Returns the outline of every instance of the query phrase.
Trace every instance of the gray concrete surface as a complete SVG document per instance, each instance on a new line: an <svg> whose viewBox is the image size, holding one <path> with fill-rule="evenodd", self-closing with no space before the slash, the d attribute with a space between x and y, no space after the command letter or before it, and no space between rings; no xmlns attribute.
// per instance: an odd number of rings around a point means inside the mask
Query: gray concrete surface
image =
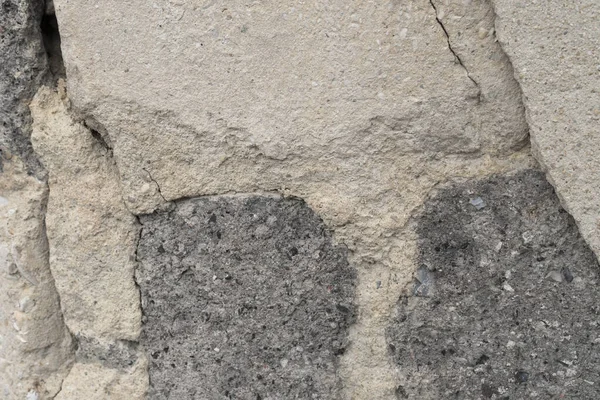
<svg viewBox="0 0 600 400"><path fill-rule="evenodd" d="M177 202L171 211L140 217L143 227L138 252L141 263L137 278L141 290L144 321L141 343L147 352L151 386L149 399L333 399L339 397L340 383L337 374L338 357L344 353L349 325L354 321L355 308L353 304L355 271L348 265L345 248L333 245L330 234L316 214L300 200L251 196L239 197L198 198Z"/></svg>
<svg viewBox="0 0 600 400"><path fill-rule="evenodd" d="M414 220L419 246L418 268L415 279L397 305L397 316L387 329L390 353L401 372L397 393L398 399L593 399L600 398L600 337L598 328L600 308L599 269L595 256L581 237L571 216L563 210L553 190L540 171L531 170L517 174L447 185L425 203L422 211Z"/></svg>

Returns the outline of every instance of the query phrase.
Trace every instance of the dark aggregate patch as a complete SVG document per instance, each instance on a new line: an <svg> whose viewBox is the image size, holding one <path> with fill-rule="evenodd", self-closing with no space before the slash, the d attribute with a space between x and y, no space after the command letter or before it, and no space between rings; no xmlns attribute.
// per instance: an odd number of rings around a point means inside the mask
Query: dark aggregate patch
<svg viewBox="0 0 600 400"><path fill-rule="evenodd" d="M30 142L31 130L31 117L28 106L30 101L47 74L47 59L43 44L40 26L44 10L44 2L40 0L0 0L0 174L4 160L17 155L25 164L29 173L44 177L43 168L35 156Z"/></svg>
<svg viewBox="0 0 600 400"><path fill-rule="evenodd" d="M141 217L143 228L137 254L140 262L137 279L141 291L144 320L141 342L150 360L151 399L338 399L339 383L336 376L337 361L344 351L348 327L354 321L355 309L353 303L355 272L348 266L345 248L334 246L330 235L317 215L300 200L254 196L201 198L179 201L171 211Z"/></svg>
<svg viewBox="0 0 600 400"><path fill-rule="evenodd" d="M427 202L415 222L419 240L419 264L414 283L398 301L397 314L387 331L390 352L401 373L395 397L404 399L600 399L600 294L597 260L579 234L573 219L562 209L552 188L539 171L530 170L511 176L497 176L488 180L463 183L445 188Z"/></svg>

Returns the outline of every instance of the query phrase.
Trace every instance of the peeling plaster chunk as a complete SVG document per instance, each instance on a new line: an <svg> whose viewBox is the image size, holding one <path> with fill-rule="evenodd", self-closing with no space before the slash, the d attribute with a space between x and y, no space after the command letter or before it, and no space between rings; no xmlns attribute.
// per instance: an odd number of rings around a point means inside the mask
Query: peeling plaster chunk
<svg viewBox="0 0 600 400"><path fill-rule="evenodd" d="M42 86L31 105L34 120L32 140L36 152L49 172L50 193L46 218L47 231L50 247L50 265L60 297L66 323L74 334L94 338L136 340L140 331L141 316L138 293L133 280L134 258L139 229L135 217L128 212L121 198L117 171L109 151L81 124L71 119L61 94Z"/></svg>
<svg viewBox="0 0 600 400"><path fill-rule="evenodd" d="M273 398L332 399L339 395L337 372L338 357L345 352L347 329L354 319L354 271L349 267L344 248L334 246L322 221L302 201L272 197L241 196L200 198L177 202L171 210L141 217L143 227L137 255L142 263L136 277L141 288L144 322L141 341L150 363L151 399L184 398L213 399L223 398L266 399Z"/></svg>
<svg viewBox="0 0 600 400"><path fill-rule="evenodd" d="M73 361L74 344L61 315L59 299L50 270L48 258L48 243L45 236L44 223L44 207L48 194L45 183L30 175L26 164L15 157L4 161L3 170L0 174L0 191L8 203L0 207L0 399L21 400L33 393L43 400L56 394Z"/></svg>
<svg viewBox="0 0 600 400"><path fill-rule="evenodd" d="M363 201L371 209L355 210L356 218L378 212L381 194L396 192L398 182L414 179L407 167L444 155L471 156L506 154L526 144L527 132L520 95L507 60L489 61L499 47L492 39L468 48L477 54L472 60L457 47L447 16L443 18L446 36L438 23L431 3L426 0L394 1L386 5L333 0L326 5L255 3L250 14L243 3L230 3L224 11L214 3L198 8L190 1L158 8L144 0L87 2L55 1L56 12L60 23L72 104L85 118L93 117L106 128L118 165L126 203L133 214L151 213L167 200L205 195L277 190L284 187L305 199L327 181L352 201ZM485 9L479 8L469 21L486 16ZM481 106L480 88L487 102ZM87 29L78 28L84 20Z"/></svg>
<svg viewBox="0 0 600 400"><path fill-rule="evenodd" d="M581 237L571 216L562 209L554 192L541 171L529 170L514 175L493 177L486 180L449 184L427 201L413 223L418 235L420 268L415 272L415 283L398 302L396 316L386 330L391 357L402 373L398 383L403 398L436 399L461 398L571 398L598 399L599 388L586 382L600 382L600 356L594 344L600 296L598 289L600 269L594 255ZM426 297L409 290L423 282L426 273L435 277L435 291ZM481 210L471 206L469 198L475 194L486 199L487 206Z"/></svg>

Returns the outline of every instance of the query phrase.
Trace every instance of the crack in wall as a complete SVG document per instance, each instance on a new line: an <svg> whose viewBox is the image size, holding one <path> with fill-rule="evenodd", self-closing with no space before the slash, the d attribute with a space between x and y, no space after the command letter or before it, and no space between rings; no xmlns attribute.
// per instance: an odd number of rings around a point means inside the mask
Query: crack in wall
<svg viewBox="0 0 600 400"><path fill-rule="evenodd" d="M156 180L155 180L147 169L143 168L141 169L147 174L149 179L155 184L157 191L157 192L162 199L165 203L169 203L163 195L160 186Z"/></svg>
<svg viewBox="0 0 600 400"><path fill-rule="evenodd" d="M441 20L438 16L438 12L433 0L429 0L429 2L434 11L436 21L441 28L446 38L447 43L449 51L453 54L457 62L464 70L467 76L472 82L476 87L478 91L478 97L480 103L481 101L482 92L480 85L471 75L463 62L461 58L453 48L450 41L450 37L448 32L446 28Z"/></svg>

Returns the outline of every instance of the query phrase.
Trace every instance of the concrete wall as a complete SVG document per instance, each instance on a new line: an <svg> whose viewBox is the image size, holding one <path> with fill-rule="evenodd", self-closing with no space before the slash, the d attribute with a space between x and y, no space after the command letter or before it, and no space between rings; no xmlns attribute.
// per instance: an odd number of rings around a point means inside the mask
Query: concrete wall
<svg viewBox="0 0 600 400"><path fill-rule="evenodd" d="M446 0L290 2L140 1L7 0L2 3L0 33L2 118L0 200L3 228L0 234L0 390L6 399L296 399L597 398L600 382L596 347L600 197L599 161L600 73L597 61L600 7L596 2L473 0Z"/></svg>

